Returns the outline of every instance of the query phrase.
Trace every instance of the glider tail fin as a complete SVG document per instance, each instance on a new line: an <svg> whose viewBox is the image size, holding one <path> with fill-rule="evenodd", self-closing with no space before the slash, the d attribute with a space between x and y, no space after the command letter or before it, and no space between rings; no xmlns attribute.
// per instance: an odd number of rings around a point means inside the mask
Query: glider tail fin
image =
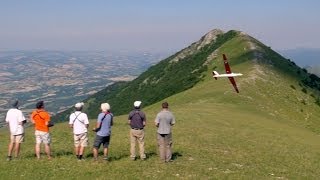
<svg viewBox="0 0 320 180"><path fill-rule="evenodd" d="M216 71L214 71L212 72L213 76L218 75L220 74ZM216 79L217 81L217 77L213 77Z"/></svg>

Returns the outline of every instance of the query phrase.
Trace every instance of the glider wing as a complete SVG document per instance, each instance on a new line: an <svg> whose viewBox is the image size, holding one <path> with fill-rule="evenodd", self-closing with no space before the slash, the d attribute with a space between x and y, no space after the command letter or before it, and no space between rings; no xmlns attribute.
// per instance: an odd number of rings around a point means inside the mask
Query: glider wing
<svg viewBox="0 0 320 180"><path fill-rule="evenodd" d="M223 58L226 72L227 74L231 74L232 73L231 70L229 63L228 64L227 58L225 54L223 54ZM228 77L228 78L233 86L236 92L239 93L239 91L237 87L236 83L233 77Z"/></svg>
<svg viewBox="0 0 320 180"><path fill-rule="evenodd" d="M236 83L233 77L228 77L228 78L232 84L236 92L239 93L239 91L237 87Z"/></svg>

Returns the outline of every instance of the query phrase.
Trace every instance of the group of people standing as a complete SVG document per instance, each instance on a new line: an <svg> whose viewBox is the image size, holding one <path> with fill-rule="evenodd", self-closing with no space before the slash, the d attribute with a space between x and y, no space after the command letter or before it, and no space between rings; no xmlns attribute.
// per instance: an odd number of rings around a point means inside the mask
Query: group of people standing
<svg viewBox="0 0 320 180"><path fill-rule="evenodd" d="M169 110L169 106L167 102L163 102L162 105L162 109L157 115L155 119L155 125L157 128L157 139L159 150L160 159L164 162L170 162L172 157L172 133L171 128L175 123L175 117ZM36 103L36 109L31 113L30 120L34 125L35 129L35 154L38 160L40 157L40 147L43 142L48 160L51 159L51 151L50 147L51 141L51 137L49 132L49 128L54 125L50 121L50 114L45 110L43 100ZM141 109L142 101L134 101L134 109L129 114L128 119L128 123L130 127L130 157L132 160L136 160L136 143L139 143L140 160L145 160L146 158L144 141L145 137L146 115ZM101 111L98 116L96 123L92 130L97 133L96 134L93 145L93 156L94 160L98 160L98 154L100 146L103 145L103 159L108 161L108 148L110 143L111 133L111 128L113 124L113 115L110 111L110 105L107 103L102 103L100 107ZM85 149L88 145L88 134L89 122L87 114L82 111L84 104L83 102L74 104L75 112L71 113L69 117L69 127L73 129L73 136L74 140L75 154L78 160L83 160L83 157ZM24 140L24 124L26 123L26 119L19 107L19 103L17 100L12 103L12 108L8 110L6 117L6 121L9 125L10 133L10 142L8 148L8 152L7 161L12 160L12 155L14 149L14 157L18 158L20 150L20 145Z"/></svg>

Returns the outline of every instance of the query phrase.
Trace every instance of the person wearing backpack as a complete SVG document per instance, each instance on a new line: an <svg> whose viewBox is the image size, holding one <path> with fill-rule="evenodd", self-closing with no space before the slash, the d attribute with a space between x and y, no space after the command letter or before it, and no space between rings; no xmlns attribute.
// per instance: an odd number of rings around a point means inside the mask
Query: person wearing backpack
<svg viewBox="0 0 320 180"><path fill-rule="evenodd" d="M47 155L48 159L51 159L51 151L50 149L51 139L49 131L50 123L50 116L48 112L44 109L44 102L42 101L40 101L36 103L36 110L33 111L30 118L32 123L35 125L35 135L36 141L35 148L35 152L37 159L40 159L40 147L41 143L44 143L45 147L45 151Z"/></svg>
<svg viewBox="0 0 320 180"><path fill-rule="evenodd" d="M136 155L135 151L136 147L136 143L137 141L139 145L140 155L140 159L145 161L146 157L145 151L144 147L145 145L144 141L145 135L144 128L146 124L146 117L145 113L141 111L140 107L142 102L140 101L135 101L134 104L134 109L129 113L128 122L131 128L130 131L130 157L132 160L136 160Z"/></svg>
<svg viewBox="0 0 320 180"><path fill-rule="evenodd" d="M101 109L101 113L99 113L97 120L96 125L93 129L96 133L96 135L93 146L93 152L94 160L97 160L98 156L98 151L102 143L104 149L103 152L104 156L103 158L104 160L108 160L108 148L110 143L111 131L111 127L113 124L113 115L110 111L110 105L107 103L102 103L100 107Z"/></svg>
<svg viewBox="0 0 320 180"><path fill-rule="evenodd" d="M84 103L83 102L79 103L76 103L75 106L75 112L69 115L69 127L72 128L73 128L74 140L75 153L77 158L79 161L83 160L83 156L85 148L86 147L88 146L88 133L87 135L89 125L89 121L87 115L87 114L82 112L82 107L83 109Z"/></svg>

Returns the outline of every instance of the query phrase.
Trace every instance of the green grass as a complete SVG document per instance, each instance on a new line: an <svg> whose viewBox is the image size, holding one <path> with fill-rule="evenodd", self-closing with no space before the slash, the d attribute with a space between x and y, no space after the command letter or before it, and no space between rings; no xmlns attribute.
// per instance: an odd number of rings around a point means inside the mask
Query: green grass
<svg viewBox="0 0 320 180"><path fill-rule="evenodd" d="M90 132L90 146L85 153L86 161L78 162L73 154L73 142L71 130L65 123L58 124L51 129L53 141L52 150L54 158L50 161L45 160L45 155L39 162L35 159L33 150L34 140L32 128L27 128L26 141L22 146L21 159L5 162L8 133L4 128L0 133L0 154L3 159L0 163L0 179L107 179L195 179L317 179L320 175L320 164L318 160L320 155L320 143L318 134L307 128L302 124L296 123L288 116L278 117L269 114L268 110L257 108L257 102L248 99L248 94L255 98L261 97L249 91L249 87L244 87L244 81L239 78L240 94L236 94L227 80L214 80L209 77L190 90L183 92L166 99L170 104L170 106L176 117L177 123L173 129L174 151L175 162L164 164L159 161L156 143L156 129L153 124L153 120L156 114L160 109L160 102L145 108L148 120L146 131L146 150L149 158L145 161L131 161L129 157L129 129L126 123L127 115L115 117L115 124L112 130L112 136L110 148L110 162L93 162L91 148L94 133ZM93 119L91 125L95 124Z"/></svg>

